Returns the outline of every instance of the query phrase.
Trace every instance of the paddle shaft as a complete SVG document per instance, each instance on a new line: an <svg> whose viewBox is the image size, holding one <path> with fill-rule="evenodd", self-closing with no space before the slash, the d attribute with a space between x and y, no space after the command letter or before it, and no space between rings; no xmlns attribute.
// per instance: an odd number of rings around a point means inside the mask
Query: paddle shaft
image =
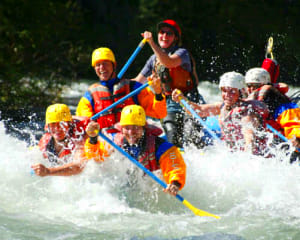
<svg viewBox="0 0 300 240"><path fill-rule="evenodd" d="M135 159L129 154L115 143L110 139L102 133L100 131L99 133L100 137L104 139L106 141L121 153L125 156L132 162L145 172L154 180L160 184L163 188L166 188L167 186L167 184L165 183L150 171L146 168L139 162Z"/></svg>
<svg viewBox="0 0 300 240"><path fill-rule="evenodd" d="M195 118L199 120L199 122L203 125L201 126L205 127L208 132L211 136L212 137L216 140L221 143L221 141L219 137L215 134L216 133L212 131L202 119L193 109L184 99L180 99L180 101L184 106Z"/></svg>
<svg viewBox="0 0 300 240"><path fill-rule="evenodd" d="M91 120L95 120L97 119L103 114L113 108L117 105L121 103L127 99L133 96L138 93L145 88L149 86L149 82L148 82L144 84L138 88L128 94L122 98L112 104L103 110L91 117Z"/></svg>
<svg viewBox="0 0 300 240"><path fill-rule="evenodd" d="M139 162L115 143L101 132L99 132L99 136L102 138L111 145L122 154L126 157L138 167L144 171L147 174L155 181L160 184L163 188L167 188L167 184L164 182L150 171L146 168ZM196 208L190 203L181 196L178 193L176 196L177 199L183 203L183 204L197 215L200 216L204 216L213 217L217 219L221 218L220 217L202 210Z"/></svg>
<svg viewBox="0 0 300 240"><path fill-rule="evenodd" d="M128 60L127 62L120 71L118 75L116 76L120 79L122 78L124 74L127 70L128 68L134 60L147 41L148 40L144 39L139 43L138 47L135 50L131 56Z"/></svg>
<svg viewBox="0 0 300 240"><path fill-rule="evenodd" d="M280 137L283 141L288 142L289 142L289 139L287 138L271 126L272 125L267 124L267 128L272 131L272 132ZM298 152L299 150L300 152L300 148L296 148Z"/></svg>
<svg viewBox="0 0 300 240"><path fill-rule="evenodd" d="M91 120L95 120L97 119L103 114L113 108L117 105L121 103L130 97L136 94L149 85L148 82L124 97L120 99L119 100L108 107L104 109L98 113L91 117ZM147 41L146 39L143 39L139 44L135 51L133 53L128 60L121 70L117 76L118 79L121 79L127 70L130 65L134 60Z"/></svg>

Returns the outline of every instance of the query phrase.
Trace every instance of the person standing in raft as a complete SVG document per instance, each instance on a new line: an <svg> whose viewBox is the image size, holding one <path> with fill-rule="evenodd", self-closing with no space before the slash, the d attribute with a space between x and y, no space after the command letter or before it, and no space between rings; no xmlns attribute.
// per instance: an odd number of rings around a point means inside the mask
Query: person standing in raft
<svg viewBox="0 0 300 240"><path fill-rule="evenodd" d="M196 71L195 62L187 49L180 47L181 37L181 29L177 23L174 20L168 19L161 22L157 25L158 35L158 45L154 42L152 33L146 30L142 35L148 42L154 53L148 60L142 70L134 80L143 83L147 81L147 77L153 74L160 77L162 84L163 92L166 96L168 114L161 122L168 140L178 147L182 148L184 143L193 143L199 148L203 147L204 143L195 133L195 128L200 132L202 127L187 115L185 116L182 107L177 103L172 100L171 93L176 88L182 91L189 100L198 103L205 103L197 88L199 82Z"/></svg>
<svg viewBox="0 0 300 240"><path fill-rule="evenodd" d="M189 103L193 109L197 112L200 117L206 117L212 115L219 115L219 121L222 133L222 138L232 150L239 150L251 152L252 154L259 155L265 155L266 151L265 124L265 120L269 113L265 104L259 101L251 100L243 100L242 90L244 89L244 77L242 74L235 72L227 72L220 77L219 87L221 91L223 101L221 102L210 104L203 104L199 105L189 101ZM182 99L188 101L178 89L173 91L172 96L174 101L178 102Z"/></svg>
<svg viewBox="0 0 300 240"><path fill-rule="evenodd" d="M72 116L70 110L68 106L64 104L53 104L48 107L46 111L46 128L47 132L43 135L39 142L39 147L42 152L44 157L49 161L51 167L64 165L69 164L74 161L81 160L85 156L84 151L84 144L87 137L85 129L89 121L89 118L78 117ZM42 164L36 164L32 166L32 167L36 175L41 176L52 174L46 166ZM75 168L73 171L77 171Z"/></svg>
<svg viewBox="0 0 300 240"><path fill-rule="evenodd" d="M118 79L116 76L116 62L114 54L109 48L102 47L94 50L92 56L92 66L94 69L96 74L99 78L99 82L92 85L88 88L88 90L80 100L76 111L76 115L79 116L91 117L101 111L108 107L115 102L141 86L141 83L132 81L128 79ZM115 123L119 122L121 110L128 105L136 104L140 105L145 109L147 116L159 119L164 118L167 114L165 97L163 95L159 78L153 78L152 85L154 92L148 87L137 94L121 103L98 118L97 121L100 125L101 129L106 131L108 133L113 133L117 131L113 128Z"/></svg>
<svg viewBox="0 0 300 240"><path fill-rule="evenodd" d="M164 191L174 196L185 186L186 170L186 166L180 152L177 147L162 138L158 137L163 131L159 128L146 123L146 117L144 109L140 106L136 105L130 105L123 108L121 115L120 123L115 126L119 131L114 137L113 141L141 163L146 168L151 171L161 169L164 178L168 186ZM99 124L91 121L87 127L87 132L90 138L85 142L85 151L87 159L96 159L96 161L103 161L105 156L107 156L105 145L97 133L100 128Z"/></svg>

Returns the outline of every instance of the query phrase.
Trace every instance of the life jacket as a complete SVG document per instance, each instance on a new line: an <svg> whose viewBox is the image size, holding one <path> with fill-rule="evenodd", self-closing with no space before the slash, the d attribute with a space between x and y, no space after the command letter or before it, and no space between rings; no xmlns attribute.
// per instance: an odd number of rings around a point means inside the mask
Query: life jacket
<svg viewBox="0 0 300 240"><path fill-rule="evenodd" d="M43 154L44 158L48 159L51 164L66 163L68 158L67 156L71 154L73 149L75 148L75 144L71 140L68 144L68 148L64 148L63 146L62 150L58 153L56 152L54 148L54 139L51 135L50 133L45 133L42 137L39 142L39 147ZM69 147L70 145L70 149Z"/></svg>
<svg viewBox="0 0 300 240"><path fill-rule="evenodd" d="M287 84L280 82L278 83L274 83L273 86L281 92L281 93L285 95L289 90L289 86Z"/></svg>
<svg viewBox="0 0 300 240"><path fill-rule="evenodd" d="M85 133L85 129L90 120L86 117L84 117L72 116L72 121L70 125L69 131L68 142L67 147L63 147L61 151L57 153L54 148L54 139L49 132L47 132L43 135L38 144L39 148L43 154L44 158L48 159L50 163L56 164L59 162L67 162L68 158L68 154L69 156L75 148L77 144L84 144L85 141L87 137ZM48 130L47 125L45 128Z"/></svg>
<svg viewBox="0 0 300 240"><path fill-rule="evenodd" d="M153 125L146 124L144 138L141 144L140 148L140 152L137 160L146 168L151 171L154 171L160 169L159 163L157 159L156 158L156 139L163 131L159 128ZM116 124L114 127L120 131L114 136L114 141L118 146L123 147L124 143L124 137L122 133L121 134L121 128L119 124Z"/></svg>
<svg viewBox="0 0 300 240"><path fill-rule="evenodd" d="M90 121L90 118L81 116L72 116L73 121L72 122L70 131L72 135L71 134L71 138L75 140L76 141L84 141L87 137L85 130L87 126Z"/></svg>
<svg viewBox="0 0 300 240"><path fill-rule="evenodd" d="M253 91L248 97L248 99L261 101L265 103L267 105L270 114L266 121L266 123L270 125L275 129L283 134L283 130L281 126L276 120L275 113L279 107L283 105L281 104L285 104L290 102L289 98L284 94L277 88L271 85L263 85L263 86Z"/></svg>
<svg viewBox="0 0 300 240"><path fill-rule="evenodd" d="M274 99L278 99L282 102L283 101L289 101L289 98L284 94L288 91L288 87L286 84L282 83L278 83L274 85L264 85L257 89L253 91L253 92L254 98L252 96L252 99L255 99L259 101L263 101L263 103L271 92L272 92L273 96L273 102L274 100Z"/></svg>
<svg viewBox="0 0 300 240"><path fill-rule="evenodd" d="M184 93L186 93L192 90L196 87L197 77L195 71L192 70L194 69L193 62L191 57L190 55L191 60L192 72L190 72L184 69L180 66L173 68L167 68L159 62L157 58L155 59L154 70L154 71L161 79L163 91L165 95L171 95L174 89L178 89Z"/></svg>
<svg viewBox="0 0 300 240"><path fill-rule="evenodd" d="M113 89L113 93L110 92L109 88L99 83L93 84L89 89L94 101L94 112L96 113L100 112L106 108L126 95L130 93L130 80L125 79L114 85ZM97 119L97 121L102 129L106 129L107 132L112 133L117 131L113 128L114 124L120 121L121 111L125 106L135 104L133 98L128 98L123 102L119 104L114 108L106 112Z"/></svg>
<svg viewBox="0 0 300 240"><path fill-rule="evenodd" d="M246 101L241 101L238 106L235 107L228 112L225 111L224 103L221 107L221 112L219 117L219 121L222 132L222 138L231 149L235 150L239 150L244 151L244 141L242 131L241 121L242 117L250 113L257 113L257 115L260 119L261 125L262 130L265 128L266 120L269 114L267 109L265 105L258 101L248 100ZM256 155L262 155L264 149L266 145L266 138L263 136L258 136L257 134L255 141L255 148L253 153Z"/></svg>

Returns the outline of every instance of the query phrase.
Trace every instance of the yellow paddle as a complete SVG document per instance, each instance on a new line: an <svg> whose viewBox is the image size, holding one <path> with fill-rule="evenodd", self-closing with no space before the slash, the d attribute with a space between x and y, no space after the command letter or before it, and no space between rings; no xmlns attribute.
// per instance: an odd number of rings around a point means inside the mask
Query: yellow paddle
<svg viewBox="0 0 300 240"><path fill-rule="evenodd" d="M110 139L106 136L103 133L99 132L99 136L109 143L111 145L122 154L126 157L138 167L141 169L164 188L167 188L167 184L164 182L150 171L146 168L139 162ZM220 219L220 217L218 216L202 210L195 207L189 202L183 198L183 197L178 194L177 193L176 198L180 201L181 201L183 205L184 205L192 211L195 215L205 217L213 217L217 219Z"/></svg>

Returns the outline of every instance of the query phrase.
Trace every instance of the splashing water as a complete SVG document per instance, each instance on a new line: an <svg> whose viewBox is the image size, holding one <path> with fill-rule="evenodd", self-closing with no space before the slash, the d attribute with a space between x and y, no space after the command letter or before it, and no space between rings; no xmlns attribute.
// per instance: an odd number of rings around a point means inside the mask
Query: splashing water
<svg viewBox="0 0 300 240"><path fill-rule="evenodd" d="M161 187L133 166L130 161L117 154L102 164L98 164L92 161L88 163L82 174L70 177L40 177L30 174L30 166L35 163L43 162L42 155L37 148L28 148L26 143L10 136L5 133L4 124L0 121L0 172L1 176L0 183L0 239L248 239L273 239L277 240L288 239L300 239L300 168L296 164L292 165L280 158L266 159L239 152L231 153L222 145L209 146L202 150L189 146L183 155L187 166L187 176L186 185L180 194L196 207L220 216L220 220L196 216L176 199L163 193ZM212 92L216 89L212 86L208 90Z"/></svg>

